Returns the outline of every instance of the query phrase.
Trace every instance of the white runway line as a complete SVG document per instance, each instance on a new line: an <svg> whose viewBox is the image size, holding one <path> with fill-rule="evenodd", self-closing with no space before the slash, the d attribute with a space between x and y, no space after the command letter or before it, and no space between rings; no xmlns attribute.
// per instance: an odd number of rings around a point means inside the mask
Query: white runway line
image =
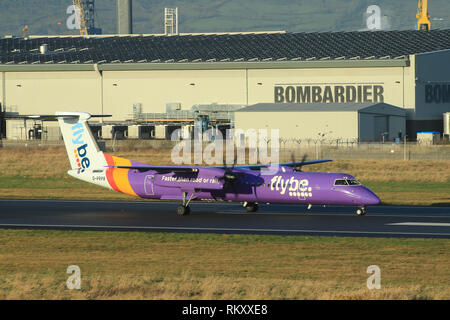
<svg viewBox="0 0 450 320"><path fill-rule="evenodd" d="M400 223L391 223L386 225L404 226L427 226L444 227L450 227L450 223L437 223L419 222L404 222Z"/></svg>
<svg viewBox="0 0 450 320"><path fill-rule="evenodd" d="M357 214L353 212L345 213L335 213L331 212L323 213L307 211L297 212L252 212L248 213L243 210L237 211L219 211L215 212L216 214L229 215L256 215L254 216L263 215L279 215L302 216L325 216L329 217L334 216L343 216L361 218ZM437 218L450 219L450 215L442 215L426 216L417 214L399 215L394 214L372 213L367 213L363 218L380 217L386 217L409 218Z"/></svg>

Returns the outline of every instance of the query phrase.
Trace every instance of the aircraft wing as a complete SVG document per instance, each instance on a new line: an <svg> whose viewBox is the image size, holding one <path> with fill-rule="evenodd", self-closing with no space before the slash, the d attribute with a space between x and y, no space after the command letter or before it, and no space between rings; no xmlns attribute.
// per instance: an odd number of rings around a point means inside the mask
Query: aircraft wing
<svg viewBox="0 0 450 320"><path fill-rule="evenodd" d="M323 159L321 160L302 161L294 162L290 162L274 164L268 164L252 165L248 165L236 166L233 168L250 169L255 170L253 169L267 168L273 166L295 167L296 167L315 164L333 161L330 159Z"/></svg>
<svg viewBox="0 0 450 320"><path fill-rule="evenodd" d="M159 172L165 172L194 173L199 172L200 169L207 169L211 170L216 169L226 169L226 166L220 166L208 167L200 166L196 167L192 166L175 166L153 165L147 165L143 166L139 165L140 166L110 166L110 168L133 169L138 170L142 172L149 171L153 170ZM310 165L320 163L328 162L333 161L330 159L325 159L321 160L302 161L296 162L290 162L275 164L246 165L236 166L232 169L248 169L253 170L275 166L296 167L306 165Z"/></svg>
<svg viewBox="0 0 450 320"><path fill-rule="evenodd" d="M134 169L142 172L149 171L154 170L152 171L165 172L170 172L191 173L195 173L199 171L199 167L195 167L173 166L167 166L153 165L149 165L147 166L109 166L109 168L131 169Z"/></svg>

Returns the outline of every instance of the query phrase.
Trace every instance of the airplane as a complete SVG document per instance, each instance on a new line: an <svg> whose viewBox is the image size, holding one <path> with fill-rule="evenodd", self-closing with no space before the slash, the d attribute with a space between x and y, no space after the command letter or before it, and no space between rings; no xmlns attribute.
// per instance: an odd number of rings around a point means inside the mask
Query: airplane
<svg viewBox="0 0 450 320"><path fill-rule="evenodd" d="M101 151L88 125L88 119L96 117L104 117L104 115L94 115L84 112L56 112L55 115L37 116L41 118L54 118L58 120L71 166L68 174L75 178L136 197L160 200L175 200L181 202L176 211L179 216L189 215L191 201L225 201L242 203L247 212L256 212L260 203L273 203L307 205L309 210L312 205L337 205L358 207L356 213L361 216L366 213L366 207L380 204L380 198L368 188L364 186L350 174L342 173L308 172L298 171L303 166L332 161L330 159L281 163L277 164L277 172L265 175L263 171L274 164L264 165L213 166L215 167L198 166L151 165L111 155Z"/></svg>

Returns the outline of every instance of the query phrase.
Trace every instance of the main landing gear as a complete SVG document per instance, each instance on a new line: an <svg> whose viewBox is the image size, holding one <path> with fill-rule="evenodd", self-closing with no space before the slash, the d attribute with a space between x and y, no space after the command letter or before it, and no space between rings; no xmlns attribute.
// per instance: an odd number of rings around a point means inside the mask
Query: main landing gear
<svg viewBox="0 0 450 320"><path fill-rule="evenodd" d="M181 215L181 216L185 215L189 215L190 213L190 207L188 206L187 206L182 205L178 206L176 211L177 213L177 215Z"/></svg>
<svg viewBox="0 0 450 320"><path fill-rule="evenodd" d="M258 209L258 204L256 203L250 202L246 202L245 201L244 206L247 212L256 212Z"/></svg>
<svg viewBox="0 0 450 320"><path fill-rule="evenodd" d="M189 215L190 213L190 209L189 204L194 195L192 192L188 200L186 200L187 196L187 192L183 192L183 201L182 205L178 206L176 211L177 213L177 215L182 215L180 216Z"/></svg>
<svg viewBox="0 0 450 320"><path fill-rule="evenodd" d="M356 212L358 216L364 216L366 213L366 207L361 207L357 209Z"/></svg>

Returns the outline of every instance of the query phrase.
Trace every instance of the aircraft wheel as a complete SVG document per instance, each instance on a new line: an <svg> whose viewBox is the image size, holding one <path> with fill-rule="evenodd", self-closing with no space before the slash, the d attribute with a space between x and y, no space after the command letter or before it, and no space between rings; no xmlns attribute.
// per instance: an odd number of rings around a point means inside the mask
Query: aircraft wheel
<svg viewBox="0 0 450 320"><path fill-rule="evenodd" d="M181 216L185 215L189 215L190 213L190 208L189 206L185 206L181 205L177 207L177 214Z"/></svg>
<svg viewBox="0 0 450 320"><path fill-rule="evenodd" d="M366 213L366 208L364 207L360 208L359 207L356 211L357 215L360 216L364 216Z"/></svg>
<svg viewBox="0 0 450 320"><path fill-rule="evenodd" d="M248 203L245 207L247 212L256 212L258 209L258 204L254 203Z"/></svg>

